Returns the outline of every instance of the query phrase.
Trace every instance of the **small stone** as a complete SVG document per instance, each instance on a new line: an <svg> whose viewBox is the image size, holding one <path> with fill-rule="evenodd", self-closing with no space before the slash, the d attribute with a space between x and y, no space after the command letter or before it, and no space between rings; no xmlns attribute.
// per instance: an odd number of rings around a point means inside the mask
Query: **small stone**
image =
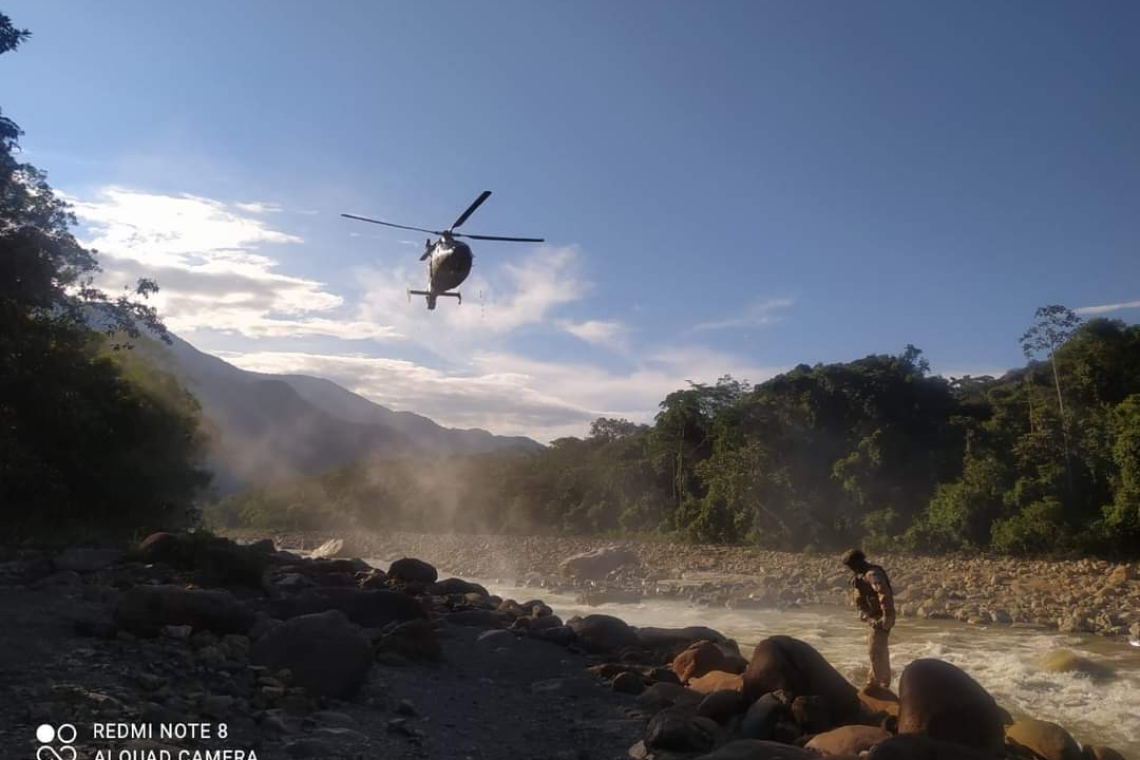
<svg viewBox="0 0 1140 760"><path fill-rule="evenodd" d="M162 635L168 638L176 640L185 641L189 639L193 630L191 626L187 625L169 625L162 628Z"/></svg>
<svg viewBox="0 0 1140 760"><path fill-rule="evenodd" d="M396 707L396 712L401 715L412 717L418 714L416 709L413 703L406 699L402 699Z"/></svg>

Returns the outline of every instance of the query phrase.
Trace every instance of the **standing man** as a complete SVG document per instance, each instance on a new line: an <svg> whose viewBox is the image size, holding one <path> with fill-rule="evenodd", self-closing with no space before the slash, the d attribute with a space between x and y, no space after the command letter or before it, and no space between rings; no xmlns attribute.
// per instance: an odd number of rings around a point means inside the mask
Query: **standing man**
<svg viewBox="0 0 1140 760"><path fill-rule="evenodd" d="M842 561L854 574L851 583L856 592L856 604L860 610L860 619L870 624L869 650L871 667L868 682L885 688L890 686L891 676L888 641L890 629L894 626L896 616L892 589L886 573L881 566L868 563L862 550L852 549L844 554Z"/></svg>

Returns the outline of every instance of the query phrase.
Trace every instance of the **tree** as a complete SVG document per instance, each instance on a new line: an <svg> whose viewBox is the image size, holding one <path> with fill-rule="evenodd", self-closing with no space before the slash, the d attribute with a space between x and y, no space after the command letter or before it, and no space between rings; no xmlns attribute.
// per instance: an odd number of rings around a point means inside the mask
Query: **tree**
<svg viewBox="0 0 1140 760"><path fill-rule="evenodd" d="M67 204L54 193L43 172L15 158L20 130L10 119L0 117L0 506L0 516L9 532L119 531L183 525L193 519L194 496L209 480L197 464L204 442L199 432L197 404L174 379L116 352L149 335L170 341L155 309L143 303L158 287L150 280L139 280L133 295L110 297L92 284L99 269L95 252L83 248L69 231L75 220ZM0 53L15 49L29 35L0 14Z"/></svg>
<svg viewBox="0 0 1140 760"><path fill-rule="evenodd" d="M1035 313L1035 323L1019 338L1025 358L1031 362L1038 353L1045 352L1051 365L1057 399L1065 461L1068 489L1071 497L1073 488L1069 442L1069 428L1065 410L1060 376L1055 356L1057 349L1067 341L1081 322L1079 317L1064 306L1056 304L1038 308Z"/></svg>

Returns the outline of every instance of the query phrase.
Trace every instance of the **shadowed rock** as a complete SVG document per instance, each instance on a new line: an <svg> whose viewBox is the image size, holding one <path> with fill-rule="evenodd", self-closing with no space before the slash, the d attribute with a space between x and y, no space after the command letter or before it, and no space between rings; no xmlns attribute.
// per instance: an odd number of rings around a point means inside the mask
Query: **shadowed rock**
<svg viewBox="0 0 1140 760"><path fill-rule="evenodd" d="M347 588L309 589L296 596L277 599L271 603L271 612L274 618L285 619L332 610L343 612L352 622L367 628L381 628L393 622L401 622L427 617L426 611L415 599L405 594L388 590Z"/></svg>
<svg viewBox="0 0 1140 760"><path fill-rule="evenodd" d="M293 682L316 694L343 698L355 692L364 681L373 661L373 649L368 637L340 611L329 610L321 613L305 615L287 621L264 636L254 644L251 653L251 661L256 665L267 666L273 670L288 669L292 672Z"/></svg>
<svg viewBox="0 0 1140 760"><path fill-rule="evenodd" d="M391 564L388 571L388 576L396 581L404 583L414 583L428 585L434 584L438 578L438 573L435 567L425 561L414 558L401 558Z"/></svg>
<svg viewBox="0 0 1140 760"><path fill-rule="evenodd" d="M1003 712L990 694L967 674L950 663L933 659L918 659L907 666L900 679L900 707L898 725L898 734L916 734L981 750L998 752L1004 744Z"/></svg>
<svg viewBox="0 0 1140 760"><path fill-rule="evenodd" d="M565 624L574 631L580 645L586 652L595 653L615 652L625 648L638 646L639 641L636 631L625 622L613 616L601 614L593 614L583 617L574 617Z"/></svg>
<svg viewBox="0 0 1140 760"><path fill-rule="evenodd" d="M631 549L624 547L603 547L597 549L577 554L563 560L559 565L559 571L565 577L587 580L603 580L609 573L627 566L636 566L639 562L637 555Z"/></svg>
<svg viewBox="0 0 1140 760"><path fill-rule="evenodd" d="M743 684L745 697L754 700L767 693L782 690L794 696L818 696L823 699L833 720L840 722L856 719L860 712L860 703L855 688L810 645L800 640L787 636L773 636L759 643L755 649L750 663L743 676Z"/></svg>
<svg viewBox="0 0 1140 760"><path fill-rule="evenodd" d="M135 586L122 595L115 607L114 620L119 627L140 636L154 636L165 626L190 626L196 630L206 630L221 634L230 633L246 633L253 625L256 615L227 591L218 589L187 589L177 586Z"/></svg>

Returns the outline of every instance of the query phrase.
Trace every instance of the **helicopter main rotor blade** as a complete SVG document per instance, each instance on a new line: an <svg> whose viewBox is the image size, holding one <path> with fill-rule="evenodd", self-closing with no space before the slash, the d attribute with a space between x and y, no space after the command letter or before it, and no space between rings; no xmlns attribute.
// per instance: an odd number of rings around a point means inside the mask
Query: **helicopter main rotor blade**
<svg viewBox="0 0 1140 760"><path fill-rule="evenodd" d="M436 235L442 235L441 231L432 230L416 227L395 224L360 216L342 213L341 216L347 218L358 220L381 225L397 228L416 231L424 232Z"/></svg>
<svg viewBox="0 0 1140 760"><path fill-rule="evenodd" d="M462 225L487 198L491 195L491 191L485 189L479 196L458 218L449 229L453 230Z"/></svg>
<svg viewBox="0 0 1140 760"><path fill-rule="evenodd" d="M522 242L544 242L544 239L540 238L511 237L497 236L490 236L471 234L462 234L456 233L452 237L462 237L480 240L499 241Z"/></svg>

